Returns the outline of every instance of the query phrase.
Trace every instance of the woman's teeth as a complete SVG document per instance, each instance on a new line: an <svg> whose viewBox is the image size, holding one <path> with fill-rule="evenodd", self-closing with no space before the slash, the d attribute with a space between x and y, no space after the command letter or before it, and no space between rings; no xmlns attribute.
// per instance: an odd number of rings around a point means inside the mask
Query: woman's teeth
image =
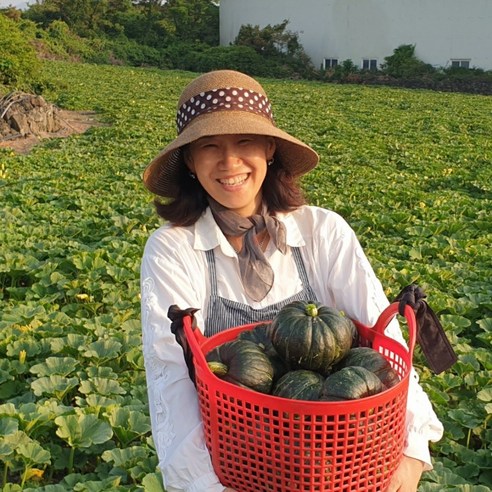
<svg viewBox="0 0 492 492"><path fill-rule="evenodd" d="M229 178L224 179L220 179L219 182L224 185L232 186L241 184L247 179L247 175L240 175L242 176L237 176Z"/></svg>

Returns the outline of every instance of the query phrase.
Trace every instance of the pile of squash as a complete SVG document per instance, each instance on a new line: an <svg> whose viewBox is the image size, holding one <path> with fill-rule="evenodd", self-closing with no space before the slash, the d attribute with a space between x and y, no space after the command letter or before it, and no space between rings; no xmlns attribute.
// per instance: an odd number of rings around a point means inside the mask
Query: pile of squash
<svg viewBox="0 0 492 492"><path fill-rule="evenodd" d="M263 393L291 399L315 401L336 401L353 400L373 395L399 383L399 376L388 361L377 351L371 348L357 346L358 332L353 322L341 312L314 302L295 301L282 308L271 322L257 325L251 330L244 331L234 340L221 344L206 355L209 368L217 376L228 382Z"/></svg>

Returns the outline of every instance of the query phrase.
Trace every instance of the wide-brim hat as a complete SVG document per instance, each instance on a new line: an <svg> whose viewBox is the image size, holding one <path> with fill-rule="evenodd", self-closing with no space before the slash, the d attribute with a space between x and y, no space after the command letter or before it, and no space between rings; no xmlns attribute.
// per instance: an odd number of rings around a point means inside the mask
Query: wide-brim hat
<svg viewBox="0 0 492 492"><path fill-rule="evenodd" d="M254 134L274 137L276 142L275 163L283 167L293 176L301 176L315 167L319 159L318 154L309 146L279 128L275 125L269 100L261 85L254 79L240 72L228 70L218 70L201 75L186 86L178 102L176 122L179 135L153 159L144 171L143 179L146 187L152 192L160 196L173 198L177 196L180 168L185 165L183 158L182 147L204 136L234 134Z"/></svg>

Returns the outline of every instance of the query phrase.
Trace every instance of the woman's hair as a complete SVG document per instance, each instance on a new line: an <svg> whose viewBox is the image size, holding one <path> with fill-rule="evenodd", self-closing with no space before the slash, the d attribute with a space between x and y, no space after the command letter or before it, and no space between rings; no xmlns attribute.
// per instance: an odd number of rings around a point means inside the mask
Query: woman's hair
<svg viewBox="0 0 492 492"><path fill-rule="evenodd" d="M175 226L191 226L197 221L208 206L207 194L197 179L192 177L186 165L180 167L179 173L178 196L171 201L164 202L162 197L156 197L154 203L158 215ZM291 211L307 203L296 178L288 173L277 159L272 165L267 168L267 173L262 186L263 200L270 213Z"/></svg>

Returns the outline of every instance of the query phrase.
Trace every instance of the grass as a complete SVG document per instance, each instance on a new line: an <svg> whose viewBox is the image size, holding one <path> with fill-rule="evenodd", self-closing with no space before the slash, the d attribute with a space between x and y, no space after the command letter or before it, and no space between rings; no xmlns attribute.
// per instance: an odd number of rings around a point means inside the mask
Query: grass
<svg viewBox="0 0 492 492"><path fill-rule="evenodd" d="M174 119L175 105L184 84L195 76L191 73L52 62L45 63L45 71L53 85L46 97L66 109L98 111L100 119L109 124L69 138L44 142L28 155L16 155L7 149L0 150L0 193L3 198L0 263L0 443L4 491L31 490L161 490L149 425L143 363L140 348L139 261L147 236L159 224L152 207L152 197L143 189L140 176L149 160L175 136ZM322 157L319 167L302 180L309 202L339 211L355 229L390 298L414 280L427 290L429 303L439 315L460 360L445 374L432 375L419 351L414 360L422 382L446 428L444 440L432 446L436 470L426 474L418 491L490 491L492 486L491 431L492 394L491 315L492 217L492 98L485 96L290 81L262 80L274 106L277 124L314 147Z"/></svg>

